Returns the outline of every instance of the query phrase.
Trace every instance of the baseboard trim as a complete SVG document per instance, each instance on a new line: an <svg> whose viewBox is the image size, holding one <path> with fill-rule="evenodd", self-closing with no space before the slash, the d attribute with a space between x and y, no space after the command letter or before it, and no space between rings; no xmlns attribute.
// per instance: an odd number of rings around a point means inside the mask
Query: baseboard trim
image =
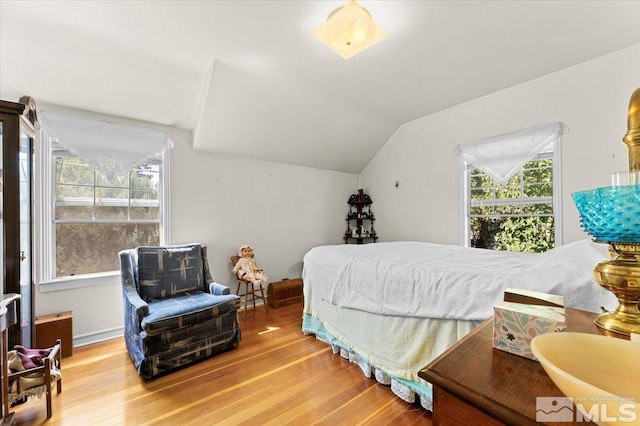
<svg viewBox="0 0 640 426"><path fill-rule="evenodd" d="M111 329L103 330L98 332L83 334L85 335L74 336L73 340L74 348L79 347L86 346L91 344L98 343L120 337L124 336L124 327L117 327Z"/></svg>
<svg viewBox="0 0 640 426"><path fill-rule="evenodd" d="M264 305L264 303L262 299L256 299L256 308L260 307ZM244 299L242 299L242 305L238 310L239 313L245 309L244 303ZM253 304L250 300L248 310L253 310Z"/></svg>

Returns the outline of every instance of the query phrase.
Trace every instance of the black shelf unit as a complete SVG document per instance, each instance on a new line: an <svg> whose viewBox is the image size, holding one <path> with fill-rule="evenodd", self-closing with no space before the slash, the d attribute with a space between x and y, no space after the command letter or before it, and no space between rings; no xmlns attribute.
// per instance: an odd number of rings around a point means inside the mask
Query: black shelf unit
<svg viewBox="0 0 640 426"><path fill-rule="evenodd" d="M351 195L348 201L349 206L349 212L346 217L347 225L347 229L343 238L346 244L352 243L359 244L369 243L377 241L378 237L374 228L375 217L371 210L372 201L369 195L365 194L363 189L359 189L357 193Z"/></svg>

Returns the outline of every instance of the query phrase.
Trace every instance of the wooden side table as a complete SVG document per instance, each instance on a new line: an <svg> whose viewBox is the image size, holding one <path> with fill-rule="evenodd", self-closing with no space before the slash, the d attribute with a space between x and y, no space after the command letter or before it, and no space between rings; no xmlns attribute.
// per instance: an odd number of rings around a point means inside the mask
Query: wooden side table
<svg viewBox="0 0 640 426"><path fill-rule="evenodd" d="M499 350L492 348L493 320L489 319L421 370L417 375L433 384L433 425L496 425L505 424L536 425L536 397L560 397L564 396L551 380L538 362ZM602 334L593 323L596 314L589 312L567 308L566 313L567 331ZM571 424L567 422L547 423L567 426Z"/></svg>

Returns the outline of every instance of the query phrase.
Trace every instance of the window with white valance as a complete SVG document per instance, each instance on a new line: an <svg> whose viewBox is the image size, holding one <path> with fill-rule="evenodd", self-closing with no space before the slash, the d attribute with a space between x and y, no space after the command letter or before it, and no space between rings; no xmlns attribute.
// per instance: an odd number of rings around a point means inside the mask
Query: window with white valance
<svg viewBox="0 0 640 426"><path fill-rule="evenodd" d="M461 161L461 203L463 207L461 216L462 238L465 246L524 251L542 251L561 243L561 151L560 146L561 136L569 130L563 122L545 124L522 130L460 144L456 148L456 153Z"/></svg>
<svg viewBox="0 0 640 426"><path fill-rule="evenodd" d="M61 114L43 112L41 116L43 129L52 140L94 168L111 178L129 173L131 169L161 155L173 147L173 142L168 134L150 129L128 125Z"/></svg>
<svg viewBox="0 0 640 426"><path fill-rule="evenodd" d="M460 144L456 148L456 153L461 160L483 171L498 183L504 184L520 170L524 164L535 158L541 152L552 151L554 144L560 141L561 135L569 130L565 123L555 123L545 124L522 130L478 140Z"/></svg>
<svg viewBox="0 0 640 426"><path fill-rule="evenodd" d="M68 277L88 279L105 273L110 274L118 268L117 251L142 245L168 244L169 156L173 143L168 134L147 128L64 114L41 112L42 128L40 148L41 192L42 205L40 209L42 227L40 248L42 260L39 264L39 281L45 283Z"/></svg>

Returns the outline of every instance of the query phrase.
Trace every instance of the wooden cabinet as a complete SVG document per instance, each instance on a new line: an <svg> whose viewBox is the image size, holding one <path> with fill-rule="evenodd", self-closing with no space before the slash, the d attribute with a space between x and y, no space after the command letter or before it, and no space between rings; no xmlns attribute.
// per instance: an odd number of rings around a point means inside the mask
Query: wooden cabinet
<svg viewBox="0 0 640 426"><path fill-rule="evenodd" d="M372 201L369 195L365 194L362 189L359 189L357 194L352 194L348 201L349 207L349 212L346 217L347 227L344 237L345 243L354 243L361 244L369 242L376 242L378 237L374 228L374 224L375 218L371 210Z"/></svg>
<svg viewBox="0 0 640 426"><path fill-rule="evenodd" d="M19 324L8 329L8 343L11 348L17 343L32 348L33 340L33 332L34 308L32 231L33 227L33 175L35 134L39 126L37 119L35 102L30 98L24 97L17 102L0 101L0 137L1 141L0 168L0 244L1 248L0 267L4 280L3 293L17 293L22 297L18 309Z"/></svg>

